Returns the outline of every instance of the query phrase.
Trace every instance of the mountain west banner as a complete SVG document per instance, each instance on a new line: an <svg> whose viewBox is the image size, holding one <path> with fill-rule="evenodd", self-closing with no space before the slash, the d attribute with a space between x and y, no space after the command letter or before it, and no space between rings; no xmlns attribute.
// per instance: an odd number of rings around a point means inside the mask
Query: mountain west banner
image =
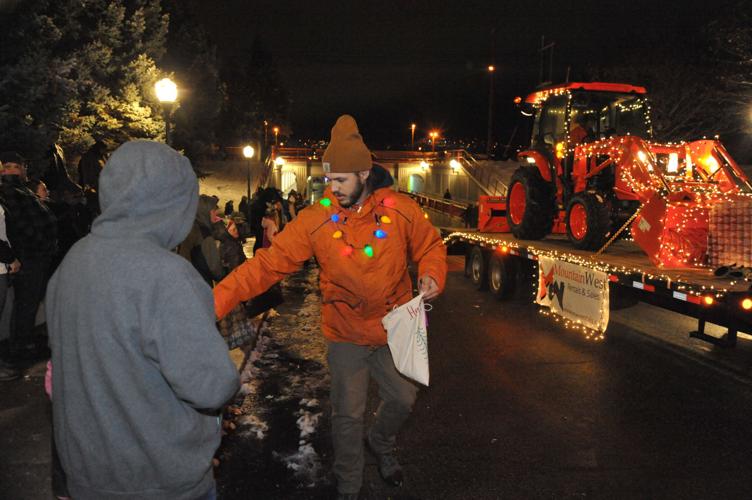
<svg viewBox="0 0 752 500"><path fill-rule="evenodd" d="M604 332L608 324L609 318L609 286L608 277L606 273L578 265L542 256L539 256L539 284L535 302L541 305L550 308L552 312L572 321L578 321L590 328Z"/></svg>

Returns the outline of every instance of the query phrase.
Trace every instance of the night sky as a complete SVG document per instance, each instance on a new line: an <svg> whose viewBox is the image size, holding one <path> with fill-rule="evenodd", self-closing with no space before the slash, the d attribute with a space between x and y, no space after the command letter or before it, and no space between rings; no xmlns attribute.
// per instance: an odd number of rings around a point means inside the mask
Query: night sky
<svg viewBox="0 0 752 500"><path fill-rule="evenodd" d="M489 86L487 64L495 63L495 106L496 136L504 143L515 119L510 100L537 85L540 61L538 53L542 35L556 43L553 81L563 81L569 66L572 80L582 79L589 66L615 65L626 57L638 57L658 46L669 46L685 54L697 50L698 34L720 8L717 3L709 13L709 3L652 0L606 1L439 1L335 1L325 0L291 1L273 0L253 1L231 0L223 2L198 2L198 9L223 57L230 61L243 59L257 34L272 53L291 99L291 125L295 136L325 138L337 115L347 112L355 116L368 143L397 144L409 142L409 123L417 122L416 140L436 126L448 137L486 137Z"/></svg>

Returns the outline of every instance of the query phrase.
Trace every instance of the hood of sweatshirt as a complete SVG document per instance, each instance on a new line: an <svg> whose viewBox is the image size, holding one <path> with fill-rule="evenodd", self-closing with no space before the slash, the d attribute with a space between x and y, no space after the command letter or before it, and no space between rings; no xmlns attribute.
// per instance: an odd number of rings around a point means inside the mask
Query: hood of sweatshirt
<svg viewBox="0 0 752 500"><path fill-rule="evenodd" d="M189 160L166 145L154 141L138 140L124 143L111 156L101 173L99 198L102 212L92 225L92 234L106 238L147 239L164 248L173 248L183 241L189 232L197 212L198 196L198 182Z"/></svg>

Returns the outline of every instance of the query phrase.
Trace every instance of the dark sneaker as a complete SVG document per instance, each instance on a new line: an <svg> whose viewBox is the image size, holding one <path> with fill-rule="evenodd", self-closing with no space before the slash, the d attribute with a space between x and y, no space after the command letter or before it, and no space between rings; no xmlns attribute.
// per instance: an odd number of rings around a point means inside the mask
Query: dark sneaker
<svg viewBox="0 0 752 500"><path fill-rule="evenodd" d="M12 367L8 365L1 361L0 362L0 381L11 381L20 378L21 374L19 370Z"/></svg>
<svg viewBox="0 0 752 500"><path fill-rule="evenodd" d="M376 452L370 441L370 434L366 440L368 447L371 452L378 460L378 469L381 477L387 484L393 487L398 487L402 486L404 479L403 471L393 451L381 454Z"/></svg>

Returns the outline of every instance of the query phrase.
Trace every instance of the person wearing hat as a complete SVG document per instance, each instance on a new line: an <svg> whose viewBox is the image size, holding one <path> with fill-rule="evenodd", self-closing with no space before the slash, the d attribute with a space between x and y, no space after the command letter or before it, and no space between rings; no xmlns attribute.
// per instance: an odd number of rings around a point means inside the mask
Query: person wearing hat
<svg viewBox="0 0 752 500"><path fill-rule="evenodd" d="M51 264L57 249L57 221L51 210L26 185L26 160L16 152L3 152L0 156L2 182L0 184L0 199L5 209L7 236L10 244L21 265L13 280L14 297L10 343L10 357L12 361L20 361L34 353L35 346L32 337L37 311L44 296Z"/></svg>
<svg viewBox="0 0 752 500"><path fill-rule="evenodd" d="M407 270L409 261L417 263L419 289L427 300L434 298L443 290L447 271L446 250L438 233L415 202L391 189L392 177L385 169L374 163L352 116L342 115L331 130L331 141L322 158L324 170L331 182L320 202L303 210L277 235L268 249L262 249L217 285L214 290L216 315L221 319L239 303L259 295L286 275L298 270L314 255L321 269L322 331L328 342L328 360L331 376L332 434L334 449L334 470L340 499L356 499L361 488L364 462L364 434L369 448L377 456L381 477L392 486L402 485L403 473L394 453L396 434L411 412L417 393L417 386L396 372L381 319L392 309L412 299L412 282ZM370 377L377 382L382 400L370 429L364 433L364 417Z"/></svg>
<svg viewBox="0 0 752 500"><path fill-rule="evenodd" d="M217 215L218 209L218 198L203 194L199 198L197 211L193 225L185 240L178 246L178 253L191 262L210 287L223 276L223 271L220 253L214 235L214 224L222 219Z"/></svg>

